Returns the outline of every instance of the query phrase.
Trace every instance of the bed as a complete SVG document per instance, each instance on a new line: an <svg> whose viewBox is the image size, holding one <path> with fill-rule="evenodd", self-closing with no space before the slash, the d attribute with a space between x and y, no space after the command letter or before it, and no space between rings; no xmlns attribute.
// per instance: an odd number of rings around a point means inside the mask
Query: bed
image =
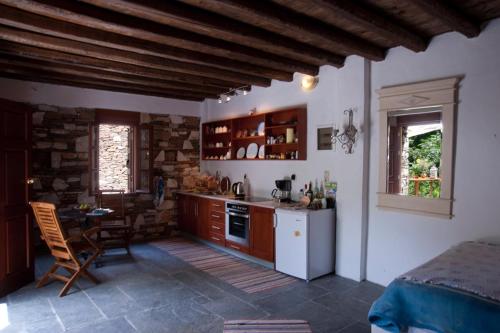
<svg viewBox="0 0 500 333"><path fill-rule="evenodd" d="M372 324L372 332L410 332L414 333L427 332L466 333L477 333L500 332L500 244L481 242L465 242L451 248L442 254L428 262L402 275L393 281L386 289L383 295L373 303L369 313L369 319Z"/></svg>

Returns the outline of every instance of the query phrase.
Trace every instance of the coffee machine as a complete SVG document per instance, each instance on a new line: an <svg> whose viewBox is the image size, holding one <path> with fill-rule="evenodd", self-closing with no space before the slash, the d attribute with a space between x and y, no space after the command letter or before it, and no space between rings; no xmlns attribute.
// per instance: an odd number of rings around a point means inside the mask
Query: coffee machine
<svg viewBox="0 0 500 333"><path fill-rule="evenodd" d="M281 180L277 180L276 179L275 184L277 188L273 190L271 194L274 200L278 201L279 202L291 202L291 190L292 184L290 179L283 179Z"/></svg>

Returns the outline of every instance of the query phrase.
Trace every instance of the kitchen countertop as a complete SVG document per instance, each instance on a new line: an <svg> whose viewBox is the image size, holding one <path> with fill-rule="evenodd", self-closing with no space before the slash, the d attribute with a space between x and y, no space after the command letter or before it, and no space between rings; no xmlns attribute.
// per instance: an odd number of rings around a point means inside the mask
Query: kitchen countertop
<svg viewBox="0 0 500 333"><path fill-rule="evenodd" d="M205 198L237 203L265 208L274 209L284 209L298 211L310 211L299 203L284 203L276 202L270 198L268 201L248 202L235 199L234 196L228 195L204 193L203 192L181 191L174 191L178 194L189 195Z"/></svg>

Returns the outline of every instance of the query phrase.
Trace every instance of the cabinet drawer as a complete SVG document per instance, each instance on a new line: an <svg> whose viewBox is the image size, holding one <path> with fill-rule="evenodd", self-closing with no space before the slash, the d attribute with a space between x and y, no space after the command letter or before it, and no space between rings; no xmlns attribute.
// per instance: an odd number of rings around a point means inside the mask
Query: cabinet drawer
<svg viewBox="0 0 500 333"><path fill-rule="evenodd" d="M246 253L248 254L249 252L249 248L241 245L237 243L226 240L226 242L225 246L228 248L239 251L240 252Z"/></svg>
<svg viewBox="0 0 500 333"><path fill-rule="evenodd" d="M209 205L209 214L213 214L222 215L223 217L225 210L225 202L221 200L210 200Z"/></svg>
<svg viewBox="0 0 500 333"><path fill-rule="evenodd" d="M225 244L225 237L217 233L212 233L214 232L209 231L209 235L208 240L222 246L226 245Z"/></svg>
<svg viewBox="0 0 500 333"><path fill-rule="evenodd" d="M225 235L225 223L223 223L215 221L210 221L209 225L209 229L211 232L223 235Z"/></svg>
<svg viewBox="0 0 500 333"><path fill-rule="evenodd" d="M223 223L225 222L225 213L217 212L212 211L212 212L209 213L209 219L212 221Z"/></svg>

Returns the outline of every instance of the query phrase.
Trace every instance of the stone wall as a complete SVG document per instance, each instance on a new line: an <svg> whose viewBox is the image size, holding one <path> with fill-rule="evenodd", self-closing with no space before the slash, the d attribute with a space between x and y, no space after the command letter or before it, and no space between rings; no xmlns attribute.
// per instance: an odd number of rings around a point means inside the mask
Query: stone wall
<svg viewBox="0 0 500 333"><path fill-rule="evenodd" d="M33 148L32 175L36 179L33 189L33 199L55 203L61 209L73 208L80 203L95 203L93 195L89 195L88 167L89 163L89 123L95 119L95 111L88 109L70 109L44 105L37 105L33 115ZM196 117L187 117L164 115L141 114L141 123L151 123L153 130L153 143L154 175L163 177L165 182L165 200L156 208L153 203L153 195L144 193L140 194L131 193L126 195L126 211L136 230L141 229L141 225L160 221L175 226L177 213L172 191L178 189L186 189L193 186L192 176L199 173L199 133L200 119Z"/></svg>
<svg viewBox="0 0 500 333"><path fill-rule="evenodd" d="M106 189L124 190L128 189L130 172L128 163L130 151L129 144L130 126L102 124L99 127L99 188Z"/></svg>

